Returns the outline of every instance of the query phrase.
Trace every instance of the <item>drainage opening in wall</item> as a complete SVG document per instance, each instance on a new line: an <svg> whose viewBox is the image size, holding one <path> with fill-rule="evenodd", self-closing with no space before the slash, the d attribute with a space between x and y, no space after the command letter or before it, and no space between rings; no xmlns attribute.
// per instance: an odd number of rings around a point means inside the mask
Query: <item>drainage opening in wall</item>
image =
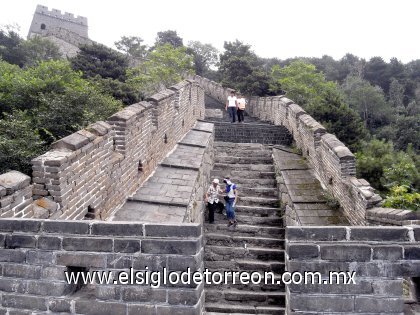
<svg viewBox="0 0 420 315"><path fill-rule="evenodd" d="M168 138L166 133L165 132L164 139L164 143L167 144L168 142Z"/></svg>
<svg viewBox="0 0 420 315"><path fill-rule="evenodd" d="M66 272L68 279L73 281L70 285L68 294L74 294L82 289L88 285L83 281L89 271L88 268L84 267L72 266L68 266L65 268L67 268ZM84 274L83 276L81 275Z"/></svg>
<svg viewBox="0 0 420 315"><path fill-rule="evenodd" d="M85 214L84 220L91 220L95 219L95 210L92 206L88 206L88 209L86 215Z"/></svg>
<svg viewBox="0 0 420 315"><path fill-rule="evenodd" d="M183 118L182 121L182 127L184 127L185 123Z"/></svg>
<svg viewBox="0 0 420 315"><path fill-rule="evenodd" d="M143 172L143 166L141 160L140 160L138 164L138 172L141 173Z"/></svg>

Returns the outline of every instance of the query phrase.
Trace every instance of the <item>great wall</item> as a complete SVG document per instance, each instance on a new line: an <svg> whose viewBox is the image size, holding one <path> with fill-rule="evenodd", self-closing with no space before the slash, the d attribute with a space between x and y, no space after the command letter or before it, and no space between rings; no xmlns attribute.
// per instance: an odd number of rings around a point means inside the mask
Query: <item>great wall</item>
<svg viewBox="0 0 420 315"><path fill-rule="evenodd" d="M195 76L115 114L106 121L97 122L54 143L50 151L32 160L33 178L14 171L0 175L0 314L227 314L404 314L403 278L418 278L420 274L420 232L418 212L378 207L380 198L365 180L355 178L355 157L335 136L330 134L298 105L284 96L249 99L245 124L229 124L222 104L231 90L199 76ZM101 284L83 285L67 284L63 272L112 270L116 273L130 269L145 270L146 265L151 270L182 271L189 267L194 271L270 271L280 276L283 271L320 271L325 278L330 270L356 271L356 284L342 285L170 285L153 288L146 285ZM207 224L204 194L212 177L229 176L238 184L239 196L237 211L239 225L234 229L227 228L225 218L217 213L216 224ZM339 210L330 207L326 196L333 196L342 205Z"/></svg>

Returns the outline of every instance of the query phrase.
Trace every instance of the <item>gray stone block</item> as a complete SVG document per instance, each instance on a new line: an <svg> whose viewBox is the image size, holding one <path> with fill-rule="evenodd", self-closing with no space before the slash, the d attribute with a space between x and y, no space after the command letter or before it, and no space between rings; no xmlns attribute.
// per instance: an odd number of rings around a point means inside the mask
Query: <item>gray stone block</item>
<svg viewBox="0 0 420 315"><path fill-rule="evenodd" d="M101 239L89 237L65 237L62 242L62 246L64 250L73 251L83 251L104 252L112 252L113 248L113 239Z"/></svg>
<svg viewBox="0 0 420 315"><path fill-rule="evenodd" d="M43 231L49 233L57 233L61 235L66 234L88 234L89 232L89 222L66 221L44 221L43 224Z"/></svg>
<svg viewBox="0 0 420 315"><path fill-rule="evenodd" d="M304 241L308 240L317 241L338 241L346 239L346 227L305 227L299 226L301 227L286 227L286 238L289 242L292 241Z"/></svg>
<svg viewBox="0 0 420 315"><path fill-rule="evenodd" d="M354 296L343 296L335 295L331 296L321 295L311 295L291 294L290 299L289 306L292 311L313 312L333 312L342 313L347 312L352 313L354 309Z"/></svg>
<svg viewBox="0 0 420 315"><path fill-rule="evenodd" d="M5 232L38 232L40 229L41 225L41 221L37 220L23 219L1 219L0 222L0 231Z"/></svg>
<svg viewBox="0 0 420 315"><path fill-rule="evenodd" d="M354 301L355 305L355 311L360 313L364 312L369 313L367 312L378 313L403 313L404 302L402 298L384 298L372 297L356 296Z"/></svg>
<svg viewBox="0 0 420 315"><path fill-rule="evenodd" d="M110 222L108 223L98 222L93 223L91 228L92 232L90 233L97 235L102 235L125 236L135 236L139 237L143 236L143 224L131 223L126 223Z"/></svg>
<svg viewBox="0 0 420 315"><path fill-rule="evenodd" d="M198 304L193 307L191 306L163 306L157 305L157 311L156 315L198 315L202 314L200 309L199 306L201 304Z"/></svg>
<svg viewBox="0 0 420 315"><path fill-rule="evenodd" d="M75 311L77 314L92 315L107 315L126 314L127 305L117 302L103 302L91 300L84 300L76 300L75 305Z"/></svg>
<svg viewBox="0 0 420 315"><path fill-rule="evenodd" d="M4 264L3 269L3 275L9 277L21 278L34 279L38 279L41 277L41 273L42 267L40 266L35 266L20 264Z"/></svg>
<svg viewBox="0 0 420 315"><path fill-rule="evenodd" d="M89 138L76 132L72 134L53 143L51 146L54 149L68 149L74 151L81 148L85 145L89 143Z"/></svg>
<svg viewBox="0 0 420 315"><path fill-rule="evenodd" d="M98 299L105 300L120 300L121 298L120 287L116 286L112 286L100 285L96 287L95 291L95 295Z"/></svg>
<svg viewBox="0 0 420 315"><path fill-rule="evenodd" d="M199 237L201 234L201 224L187 224L177 225L155 224L145 224L145 236L152 237Z"/></svg>
<svg viewBox="0 0 420 315"><path fill-rule="evenodd" d="M25 309L45 311L47 310L46 302L47 302L46 298L42 297L24 295L14 294L3 294L2 305L6 307L18 308L19 309Z"/></svg>
<svg viewBox="0 0 420 315"><path fill-rule="evenodd" d="M106 256L99 254L75 253L57 253L56 260L58 265L67 266L83 267L87 267L106 268Z"/></svg>
<svg viewBox="0 0 420 315"><path fill-rule="evenodd" d="M59 237L51 236L39 236L38 239L38 248L41 249L45 249L54 250L61 249L61 240Z"/></svg>
<svg viewBox="0 0 420 315"><path fill-rule="evenodd" d="M114 252L129 253L135 253L140 251L140 241L138 240L115 239L114 239Z"/></svg>
<svg viewBox="0 0 420 315"><path fill-rule="evenodd" d="M50 311L60 313L70 313L71 311L71 303L69 300L61 299L54 298L54 299L48 301L48 306Z"/></svg>
<svg viewBox="0 0 420 315"><path fill-rule="evenodd" d="M33 281L28 281L27 286L27 293L36 295L49 296L62 296L67 294L71 292L72 286L64 282L53 282L50 280L45 281L35 280L31 280Z"/></svg>
<svg viewBox="0 0 420 315"><path fill-rule="evenodd" d="M26 258L26 254L25 251L17 249L0 249L0 262L15 262L17 263L24 262Z"/></svg>
<svg viewBox="0 0 420 315"><path fill-rule="evenodd" d="M30 249L27 253L26 258L26 262L30 264L48 266L54 265L55 263L55 256L53 252L51 251L31 250Z"/></svg>
<svg viewBox="0 0 420 315"><path fill-rule="evenodd" d="M44 267L44 265L41 271L41 279L50 280L55 280L64 281L66 280L65 275L65 271L67 271L67 268L62 266L56 266Z"/></svg>
<svg viewBox="0 0 420 315"><path fill-rule="evenodd" d="M148 240L142 240L141 245L141 249L142 253L155 254L165 254L194 255L198 252L200 248L201 242L197 240L161 240L155 239L157 240L146 239Z"/></svg>
<svg viewBox="0 0 420 315"><path fill-rule="evenodd" d="M402 280L390 280L392 279L387 280L375 279L372 283L373 292L375 295L379 295L391 297L401 297L403 294L403 284Z"/></svg>
<svg viewBox="0 0 420 315"><path fill-rule="evenodd" d="M151 255L141 254L141 255L137 257L133 257L133 268L136 270L146 270L145 267L146 267L150 268L148 269L154 271L161 270L165 267L169 268L169 264L167 267L167 257L165 256Z"/></svg>
<svg viewBox="0 0 420 315"><path fill-rule="evenodd" d="M132 257L127 255L113 254L108 254L107 257L107 265L109 268L120 269L127 269L131 267L132 267Z"/></svg>
<svg viewBox="0 0 420 315"><path fill-rule="evenodd" d="M313 258L317 258L319 254L319 249L317 245L305 244L297 244L289 243L287 247L287 252L289 256L289 259L302 259Z"/></svg>
<svg viewBox="0 0 420 315"><path fill-rule="evenodd" d="M373 249L373 259L376 260L380 260L393 261L402 259L403 253L403 247L401 246L374 246Z"/></svg>
<svg viewBox="0 0 420 315"><path fill-rule="evenodd" d="M202 287L201 288L191 289L179 289L181 288L173 289L168 289L168 303L174 305L189 305L193 306L197 304L199 302L201 294L203 290Z"/></svg>
<svg viewBox="0 0 420 315"><path fill-rule="evenodd" d="M138 314L145 315L156 315L156 306L152 305L143 305L129 304L128 307L128 315L140 315Z"/></svg>
<svg viewBox="0 0 420 315"><path fill-rule="evenodd" d="M7 191L6 188L0 185L0 198L4 196L6 196Z"/></svg>
<svg viewBox="0 0 420 315"><path fill-rule="evenodd" d="M167 293L165 289L156 288L156 289L146 286L124 286L122 290L122 297L123 301L132 302L139 302L158 303L162 303L166 302L166 297Z"/></svg>
<svg viewBox="0 0 420 315"><path fill-rule="evenodd" d="M47 209L40 207L36 205L34 205L33 210L33 218L42 219L47 219L49 216L49 211Z"/></svg>
<svg viewBox="0 0 420 315"><path fill-rule="evenodd" d="M420 227L416 227L414 228L413 229L415 237L415 240L419 242L420 240Z"/></svg>
<svg viewBox="0 0 420 315"><path fill-rule="evenodd" d="M30 177L20 172L16 171L11 171L0 175L0 185L5 188L8 195L10 195L17 191L29 186L31 179Z"/></svg>
<svg viewBox="0 0 420 315"><path fill-rule="evenodd" d="M8 235L6 236L6 240L5 247L8 248L12 249L19 248L35 248L36 246L37 241L35 237L33 236L27 235L11 234L13 235Z"/></svg>
<svg viewBox="0 0 420 315"><path fill-rule="evenodd" d="M394 227L390 226L384 227L375 227L351 227L351 232L350 239L356 241L379 241L383 242L388 241L409 241L408 233L408 229L403 227Z"/></svg>
<svg viewBox="0 0 420 315"><path fill-rule="evenodd" d="M20 279L4 278L0 278L0 290L6 292L8 292L25 293L26 289L26 283L27 279Z"/></svg>
<svg viewBox="0 0 420 315"><path fill-rule="evenodd" d="M49 213L56 212L54 211L58 210L59 206L57 203L47 198L39 198L41 199L37 199L35 202L36 205L45 209L48 210Z"/></svg>
<svg viewBox="0 0 420 315"><path fill-rule="evenodd" d="M407 260L420 260L420 246L405 246L404 249L404 258Z"/></svg>
<svg viewBox="0 0 420 315"><path fill-rule="evenodd" d="M360 262L367 261L371 261L371 247L367 245L346 245L338 244L336 245L321 245L320 251L321 255L321 259L333 261L346 261L350 262L355 261Z"/></svg>
<svg viewBox="0 0 420 315"><path fill-rule="evenodd" d="M189 268L193 271L198 270L203 262L203 258L201 254L198 254L194 256L184 256L174 255L168 256L168 267L167 265L168 270L173 271L184 271L188 269Z"/></svg>

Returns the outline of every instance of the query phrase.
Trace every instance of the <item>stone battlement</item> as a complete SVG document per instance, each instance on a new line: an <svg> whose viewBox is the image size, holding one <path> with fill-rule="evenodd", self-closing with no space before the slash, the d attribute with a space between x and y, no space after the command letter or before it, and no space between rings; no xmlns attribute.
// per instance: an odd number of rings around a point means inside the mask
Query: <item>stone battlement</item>
<svg viewBox="0 0 420 315"><path fill-rule="evenodd" d="M49 10L48 7L41 5L37 5L35 13L44 15L65 21L79 24L87 26L87 17L80 16L76 16L75 17L73 13L67 13L69 12L62 13L62 11L57 9L52 8L54 9Z"/></svg>

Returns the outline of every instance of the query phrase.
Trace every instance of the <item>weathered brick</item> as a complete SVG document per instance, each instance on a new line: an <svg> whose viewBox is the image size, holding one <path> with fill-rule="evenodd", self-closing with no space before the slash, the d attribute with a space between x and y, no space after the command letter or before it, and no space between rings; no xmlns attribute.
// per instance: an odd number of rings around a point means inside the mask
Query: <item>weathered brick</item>
<svg viewBox="0 0 420 315"><path fill-rule="evenodd" d="M201 309L197 306L199 305L191 306L165 306L157 305L156 310L156 315L200 315L201 313Z"/></svg>
<svg viewBox="0 0 420 315"><path fill-rule="evenodd" d="M48 266L50 266L55 264L55 257L54 253L50 251L30 250L28 250L26 256L26 262L30 264Z"/></svg>
<svg viewBox="0 0 420 315"><path fill-rule="evenodd" d="M7 232L38 232L40 229L41 225L41 221L37 220L23 219L1 219L0 222L0 231Z"/></svg>
<svg viewBox="0 0 420 315"><path fill-rule="evenodd" d="M11 235L7 235L6 240L6 248L14 249L17 248L35 248L37 240L34 236L26 235L13 234Z"/></svg>
<svg viewBox="0 0 420 315"><path fill-rule="evenodd" d="M80 222L74 221L44 221L43 224L43 231L48 233L69 234L88 234L89 232L89 223L85 221L78 221Z"/></svg>
<svg viewBox="0 0 420 315"><path fill-rule="evenodd" d="M48 306L50 311L60 313L70 313L71 311L71 303L69 300L61 299L54 298L54 299L48 301Z"/></svg>
<svg viewBox="0 0 420 315"><path fill-rule="evenodd" d="M52 250L61 249L61 239L60 237L52 236L39 236L38 241L38 248L41 249L47 249Z"/></svg>
<svg viewBox="0 0 420 315"><path fill-rule="evenodd" d="M47 296L62 296L67 294L71 292L72 286L64 282L53 282L50 280L46 281L37 280L33 281L28 281L27 286L27 291L29 294Z"/></svg>
<svg viewBox="0 0 420 315"><path fill-rule="evenodd" d="M338 244L336 245L321 245L320 249L321 259L335 261L356 261L360 262L361 261L371 261L371 247L367 245L346 245Z"/></svg>
<svg viewBox="0 0 420 315"><path fill-rule="evenodd" d="M393 280L391 279L387 280L375 279L372 283L373 293L376 295L381 295L391 297L401 297L403 294L403 284L402 280Z"/></svg>
<svg viewBox="0 0 420 315"><path fill-rule="evenodd" d="M289 259L298 259L313 258L317 258L319 254L319 249L317 245L311 244L297 244L289 243L287 247L287 253L289 257Z"/></svg>
<svg viewBox="0 0 420 315"><path fill-rule="evenodd" d="M0 291L10 292L23 293L25 292L26 288L26 279L18 279L4 278L0 278Z"/></svg>
<svg viewBox="0 0 420 315"><path fill-rule="evenodd" d="M0 175L0 185L6 189L8 195L12 194L16 191L17 191L26 187L30 184L31 178L28 176L20 172L16 171L10 171L8 172Z"/></svg>
<svg viewBox="0 0 420 315"><path fill-rule="evenodd" d="M16 249L0 249L0 262L17 262L15 263L25 262L26 256L26 252L22 250Z"/></svg>
<svg viewBox="0 0 420 315"><path fill-rule="evenodd" d="M373 247L373 259L376 260L380 260L393 261L402 259L402 249L404 249L400 246L377 246Z"/></svg>
<svg viewBox="0 0 420 315"><path fill-rule="evenodd" d="M173 289L168 289L168 303L174 305L192 305L190 306L196 305L199 301L202 291L202 287L199 287L195 289L179 289L181 288Z"/></svg>
<svg viewBox="0 0 420 315"><path fill-rule="evenodd" d="M338 312L336 313L345 312L352 313L354 309L354 296L334 296L318 295L314 295L292 294L290 297L289 307L290 307L292 311L313 312Z"/></svg>
<svg viewBox="0 0 420 315"><path fill-rule="evenodd" d="M114 252L128 253L132 253L139 252L140 250L140 241L136 240L116 239L114 239Z"/></svg>
<svg viewBox="0 0 420 315"><path fill-rule="evenodd" d="M144 286L124 286L122 290L122 300L130 302L140 302L157 303L161 303L166 302L166 289L155 289L150 287Z"/></svg>
<svg viewBox="0 0 420 315"><path fill-rule="evenodd" d="M156 315L156 306L152 305L143 305L137 304L139 305L133 304L129 304L128 307L128 315L139 315L137 314L146 315Z"/></svg>
<svg viewBox="0 0 420 315"><path fill-rule="evenodd" d="M120 269L126 269L131 267L132 265L132 257L127 255L113 254L108 254L107 257L107 267L111 268Z"/></svg>
<svg viewBox="0 0 420 315"><path fill-rule="evenodd" d="M142 254L142 255L133 258L133 268L137 270L145 270L145 267L148 267L149 269L154 271L161 270L165 267L171 267L166 263L167 259L165 256L151 255L146 255Z"/></svg>
<svg viewBox="0 0 420 315"><path fill-rule="evenodd" d="M38 266L25 265L21 264L4 264L3 269L3 275L9 277L22 278L39 279L41 275L41 271L42 267Z"/></svg>
<svg viewBox="0 0 420 315"><path fill-rule="evenodd" d="M117 302L103 302L91 300L77 300L75 304L75 309L76 313L80 314L91 315L107 315L126 314L127 305Z"/></svg>
<svg viewBox="0 0 420 315"><path fill-rule="evenodd" d="M420 227L416 227L418 228L413 228L414 233L415 237L416 242L417 241L420 241Z"/></svg>
<svg viewBox="0 0 420 315"><path fill-rule="evenodd" d="M177 225L161 224L145 224L145 236L150 237L199 237L201 234L201 224L185 224L181 226Z"/></svg>
<svg viewBox="0 0 420 315"><path fill-rule="evenodd" d="M308 240L317 241L338 241L346 239L346 227L304 227L300 226L298 227L286 227L286 239L289 241L304 241Z"/></svg>
<svg viewBox="0 0 420 315"><path fill-rule="evenodd" d="M106 268L106 256L102 254L98 254L76 253L58 253L56 259L58 265L67 266L83 267L87 267Z"/></svg>
<svg viewBox="0 0 420 315"><path fill-rule="evenodd" d="M63 249L70 251L84 251L107 252L112 252L113 248L113 239L100 239L89 237L77 237L79 238L73 237L69 238L65 237L63 240L62 245Z"/></svg>
<svg viewBox="0 0 420 315"><path fill-rule="evenodd" d="M6 307L11 307L21 309L26 309L46 311L47 310L46 303L46 299L42 297L24 295L14 294L3 294L3 298L2 305Z"/></svg>
<svg viewBox="0 0 420 315"><path fill-rule="evenodd" d="M382 241L380 242L389 241L408 241L409 239L408 233L408 229L403 227L395 227L391 226L383 227L377 227L371 226L373 227L352 227L351 230L350 239L356 241Z"/></svg>
<svg viewBox="0 0 420 315"><path fill-rule="evenodd" d="M202 254L198 254L194 256L186 256L174 255L168 256L168 270L175 271L182 271L187 270L188 267L192 270L197 270L200 268L203 261L203 257L200 255Z"/></svg>
<svg viewBox="0 0 420 315"><path fill-rule="evenodd" d="M407 260L420 260L420 246L405 246L404 249L404 258Z"/></svg>
<svg viewBox="0 0 420 315"><path fill-rule="evenodd" d="M142 253L157 254L179 254L192 255L196 254L199 250L200 246L200 242L197 240L154 240L149 239L145 240L142 240L141 245L141 249Z"/></svg>
<svg viewBox="0 0 420 315"><path fill-rule="evenodd" d="M99 235L127 236L134 236L139 237L143 236L143 224L131 223L119 223L115 222L103 223L96 223L96 222L92 224L92 234Z"/></svg>
<svg viewBox="0 0 420 315"><path fill-rule="evenodd" d="M121 297L120 288L119 286L111 286L101 285L96 287L95 291L95 295L98 299L105 300L120 300Z"/></svg>
<svg viewBox="0 0 420 315"><path fill-rule="evenodd" d="M364 312L369 313L367 312L378 313L403 313L404 303L403 298L389 298L391 297L384 298L372 297L360 296L356 296L354 301L355 305L355 312Z"/></svg>
<svg viewBox="0 0 420 315"><path fill-rule="evenodd" d="M62 266L51 266L49 267L43 267L41 271L41 279L45 279L63 281L65 280L65 271L67 271L67 268Z"/></svg>

